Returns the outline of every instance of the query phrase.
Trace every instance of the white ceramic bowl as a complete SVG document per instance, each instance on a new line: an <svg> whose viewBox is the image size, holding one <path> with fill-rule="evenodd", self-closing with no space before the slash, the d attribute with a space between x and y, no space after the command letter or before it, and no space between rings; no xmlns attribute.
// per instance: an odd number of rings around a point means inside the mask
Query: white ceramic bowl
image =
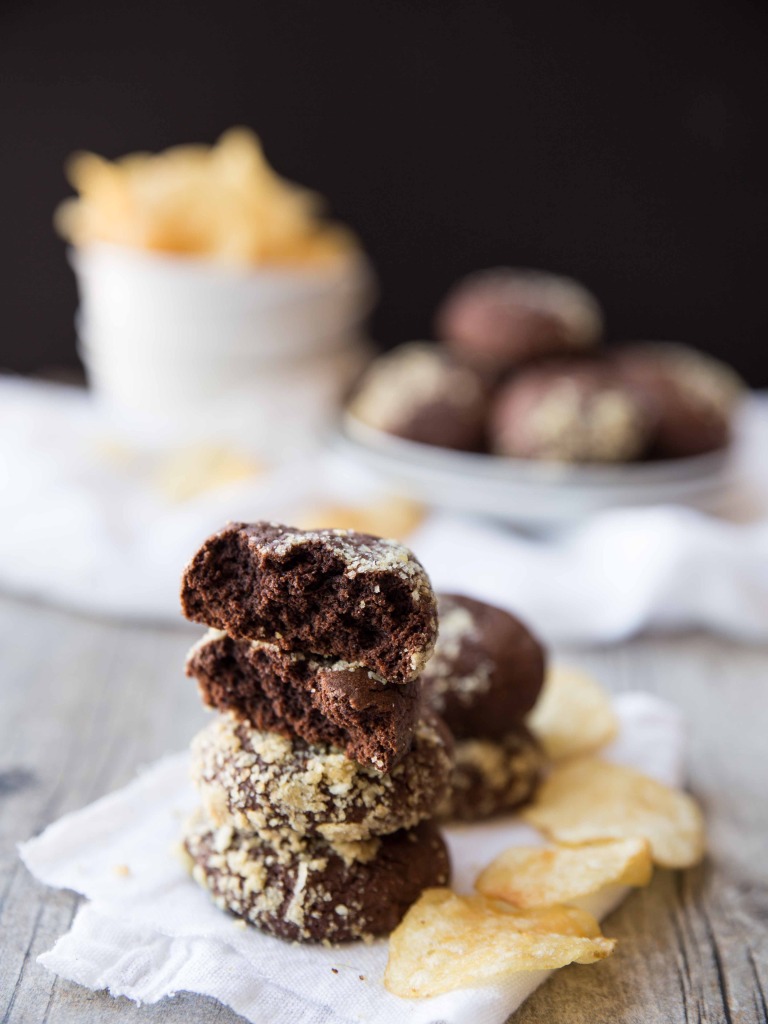
<svg viewBox="0 0 768 1024"><path fill-rule="evenodd" d="M355 257L329 268L281 269L226 267L210 261L99 244L71 250L69 257L77 277L80 301L76 322L80 352L90 383L100 400L111 408L171 420L177 425L206 418L239 426L244 431L263 431L268 422L278 437L281 418L295 435L305 429L308 436L325 426L337 410L339 400L365 360L364 322L375 297L374 275L365 258Z"/></svg>
<svg viewBox="0 0 768 1024"><path fill-rule="evenodd" d="M104 349L123 346L128 338L138 350L157 347L182 355L197 353L247 354L279 359L335 349L350 332L358 330L371 307L375 293L373 273L365 258L356 257L327 268L272 269L225 266L204 259L163 254L105 244L70 250L70 260L76 274L80 298L79 322L91 345Z"/></svg>
<svg viewBox="0 0 768 1024"><path fill-rule="evenodd" d="M664 504L680 504L714 510L726 494L731 477L730 452L719 452L685 459L620 465L573 465L549 463L454 451L404 440L374 429L347 413L336 441L340 450L402 492L433 505L456 511L487 516L530 530L549 530L569 525L589 515L606 509Z"/></svg>

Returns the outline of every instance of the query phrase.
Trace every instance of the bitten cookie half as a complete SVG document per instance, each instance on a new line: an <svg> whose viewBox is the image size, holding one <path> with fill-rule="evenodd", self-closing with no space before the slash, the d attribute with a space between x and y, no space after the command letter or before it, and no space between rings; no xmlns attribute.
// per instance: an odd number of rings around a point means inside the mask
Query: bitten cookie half
<svg viewBox="0 0 768 1024"><path fill-rule="evenodd" d="M255 728L301 738L311 744L327 744L342 749L350 759L389 773L410 750L413 732L419 712L420 685L416 680L396 686L359 664L285 651L264 641L238 641L217 630L211 630L191 649L187 661L187 674L196 678L205 704L250 722Z"/></svg>
<svg viewBox="0 0 768 1024"><path fill-rule="evenodd" d="M350 844L341 851L316 836L306 838L298 851L292 846L275 845L254 834L240 833L226 826L217 829L200 816L189 825L184 841L194 879L210 893L217 906L282 939L311 943L343 943L390 933L426 887L448 885L450 870L448 852L437 828L430 823L362 843Z"/></svg>
<svg viewBox="0 0 768 1024"><path fill-rule="evenodd" d="M437 717L423 717L415 728L412 749L389 775L348 759L340 749L323 744L311 745L297 738L291 740L272 732L259 731L229 715L219 716L192 741L192 772L209 819L217 826L227 825L266 836L289 830L301 837L313 831L332 841L358 841L413 826L434 814L435 807L447 791L452 767L451 742L446 728Z"/></svg>
<svg viewBox="0 0 768 1024"><path fill-rule="evenodd" d="M411 551L400 543L348 530L304 531L272 523L232 523L206 540L186 568L182 579L181 606L186 618L223 630L235 639L266 640L285 650L301 651L363 665L391 683L404 683L417 678L433 651L437 630L436 602L428 576Z"/></svg>

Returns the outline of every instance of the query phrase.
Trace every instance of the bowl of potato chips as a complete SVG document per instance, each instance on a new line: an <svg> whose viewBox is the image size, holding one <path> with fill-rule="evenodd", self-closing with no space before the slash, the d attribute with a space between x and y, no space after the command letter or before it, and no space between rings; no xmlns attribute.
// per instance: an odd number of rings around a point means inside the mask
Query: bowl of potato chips
<svg viewBox="0 0 768 1024"><path fill-rule="evenodd" d="M132 154L112 162L90 153L72 157L67 172L78 195L62 203L56 213L56 228L71 243L70 260L77 278L80 302L76 321L80 353L94 391L113 406L166 415L200 415L202 403L212 416L218 408L244 426L253 424L250 414L268 394L273 407L294 411L312 430L332 416L340 397L366 359L364 322L375 298L374 275L355 237L348 229L325 218L322 200L315 194L279 177L266 162L256 137L247 129L233 129L212 146L181 146L156 154ZM301 390L300 381L313 380L317 386ZM302 396L297 409L296 388Z"/></svg>

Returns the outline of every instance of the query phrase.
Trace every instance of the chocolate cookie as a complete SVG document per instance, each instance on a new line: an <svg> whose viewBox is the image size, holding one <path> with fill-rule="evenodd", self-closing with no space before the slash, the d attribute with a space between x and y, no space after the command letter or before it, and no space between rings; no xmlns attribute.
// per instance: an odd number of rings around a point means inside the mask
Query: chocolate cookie
<svg viewBox="0 0 768 1024"><path fill-rule="evenodd" d="M612 357L621 375L642 393L657 415L652 455L663 458L694 456L723 448L730 440L733 416L744 391L744 385L733 370L721 362L684 345L669 343L641 343L620 347Z"/></svg>
<svg viewBox="0 0 768 1024"><path fill-rule="evenodd" d="M217 906L280 938L307 943L343 943L390 933L426 887L447 885L451 873L446 847L436 827L430 823L338 850L317 836L305 839L301 850L271 844L257 835L238 833L226 826L216 829L201 818L189 825L185 840L193 878L210 893Z"/></svg>
<svg viewBox="0 0 768 1024"><path fill-rule="evenodd" d="M461 595L438 595L439 634L435 650L422 675L425 699L433 710L441 716L456 739L471 738L499 739L532 708L543 685L545 668L545 652L542 645L522 622L503 609Z"/></svg>
<svg viewBox="0 0 768 1024"><path fill-rule="evenodd" d="M486 389L479 375L467 366L460 365L440 346L424 342L413 342L400 346L375 360L364 377L348 408L354 417L371 427L408 440L457 450L478 451L485 443Z"/></svg>
<svg viewBox="0 0 768 1024"><path fill-rule="evenodd" d="M388 775L348 759L341 750L327 745L311 745L298 738L292 740L272 732L261 732L229 715L219 716L192 741L192 772L208 816L216 826L231 825L238 830L258 832L265 838L289 830L300 836L315 831L330 840L356 841L410 827L433 814L434 807L446 791L452 767L449 736L443 723L435 717L424 717L415 728L412 749Z"/></svg>
<svg viewBox="0 0 768 1024"><path fill-rule="evenodd" d="M491 412L490 433L492 448L497 454L519 458L578 463L624 462L640 458L649 449L655 425L655 415L641 394L609 365L588 360L561 360L523 370L504 385L496 396Z"/></svg>
<svg viewBox="0 0 768 1024"><path fill-rule="evenodd" d="M217 630L211 630L189 652L186 668L187 674L196 678L205 704L221 711L229 711L261 730L277 732L287 737L298 736L312 744L328 744L342 749L349 758L389 773L410 749L412 734L419 713L420 685L417 681L392 686L365 667L284 650L262 641L238 641Z"/></svg>
<svg viewBox="0 0 768 1024"><path fill-rule="evenodd" d="M412 553L400 543L346 530L327 529L304 531L268 522L231 523L207 539L183 572L181 597L182 609L188 619L221 629L236 639L266 640L285 650L301 651L363 665L391 683L404 683L417 677L433 650L437 630L436 603L428 577Z"/></svg>
<svg viewBox="0 0 768 1024"><path fill-rule="evenodd" d="M444 340L459 358L485 372L495 375L517 367L530 360L584 349L595 344L602 334L602 312L595 298L581 285L570 279L535 270L504 268L496 268L475 273L460 281L449 293L436 314L437 336Z"/></svg>
<svg viewBox="0 0 768 1024"><path fill-rule="evenodd" d="M534 793L546 762L544 755L531 733L522 725L517 725L500 740L468 739L458 741L455 746L455 765L449 792L438 808L438 816L445 820L476 821L509 811L528 801Z"/></svg>

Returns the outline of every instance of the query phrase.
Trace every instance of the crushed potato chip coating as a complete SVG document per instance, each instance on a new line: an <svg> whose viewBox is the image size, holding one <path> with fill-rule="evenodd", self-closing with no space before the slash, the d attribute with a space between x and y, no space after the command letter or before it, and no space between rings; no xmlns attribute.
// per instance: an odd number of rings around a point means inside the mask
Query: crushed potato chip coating
<svg viewBox="0 0 768 1024"><path fill-rule="evenodd" d="M598 924L590 914L573 907L555 907L517 912L505 904L478 896L462 897L447 889L430 889L423 894L392 935L384 983L386 988L395 995L411 998L426 998L456 989L494 983L516 972L556 968L573 962L592 963L611 954L616 941L602 936Z"/></svg>
<svg viewBox="0 0 768 1024"><path fill-rule="evenodd" d="M652 863L649 843L640 837L569 848L514 847L503 852L480 874L476 882L476 889L485 896L505 901L518 908L542 907L568 902L599 891L611 885L643 886L649 884L652 873Z"/></svg>
<svg viewBox="0 0 768 1024"><path fill-rule="evenodd" d="M568 668L556 665L549 668L543 689L534 708L527 718L527 724L551 759L556 760L593 752L610 742L618 733L618 720L608 695L590 675Z"/></svg>
<svg viewBox="0 0 768 1024"><path fill-rule="evenodd" d="M67 163L67 176L79 195L60 204L55 215L55 224L61 236L77 246L100 242L179 254L205 256L228 264L295 265L324 265L357 249L357 242L347 229L322 219L323 203L319 196L279 177L267 163L257 137L246 128L235 128L225 133L214 146L190 145L173 147L157 154L133 153L112 162L90 153L75 153Z"/></svg>
<svg viewBox="0 0 768 1024"><path fill-rule="evenodd" d="M664 867L679 868L691 867L702 859L705 848L703 817L698 805L688 794L668 787L630 768L592 758L583 758L557 766L539 789L533 803L522 812L528 822L559 843L578 845L599 840L641 837L649 842L654 863Z"/></svg>

